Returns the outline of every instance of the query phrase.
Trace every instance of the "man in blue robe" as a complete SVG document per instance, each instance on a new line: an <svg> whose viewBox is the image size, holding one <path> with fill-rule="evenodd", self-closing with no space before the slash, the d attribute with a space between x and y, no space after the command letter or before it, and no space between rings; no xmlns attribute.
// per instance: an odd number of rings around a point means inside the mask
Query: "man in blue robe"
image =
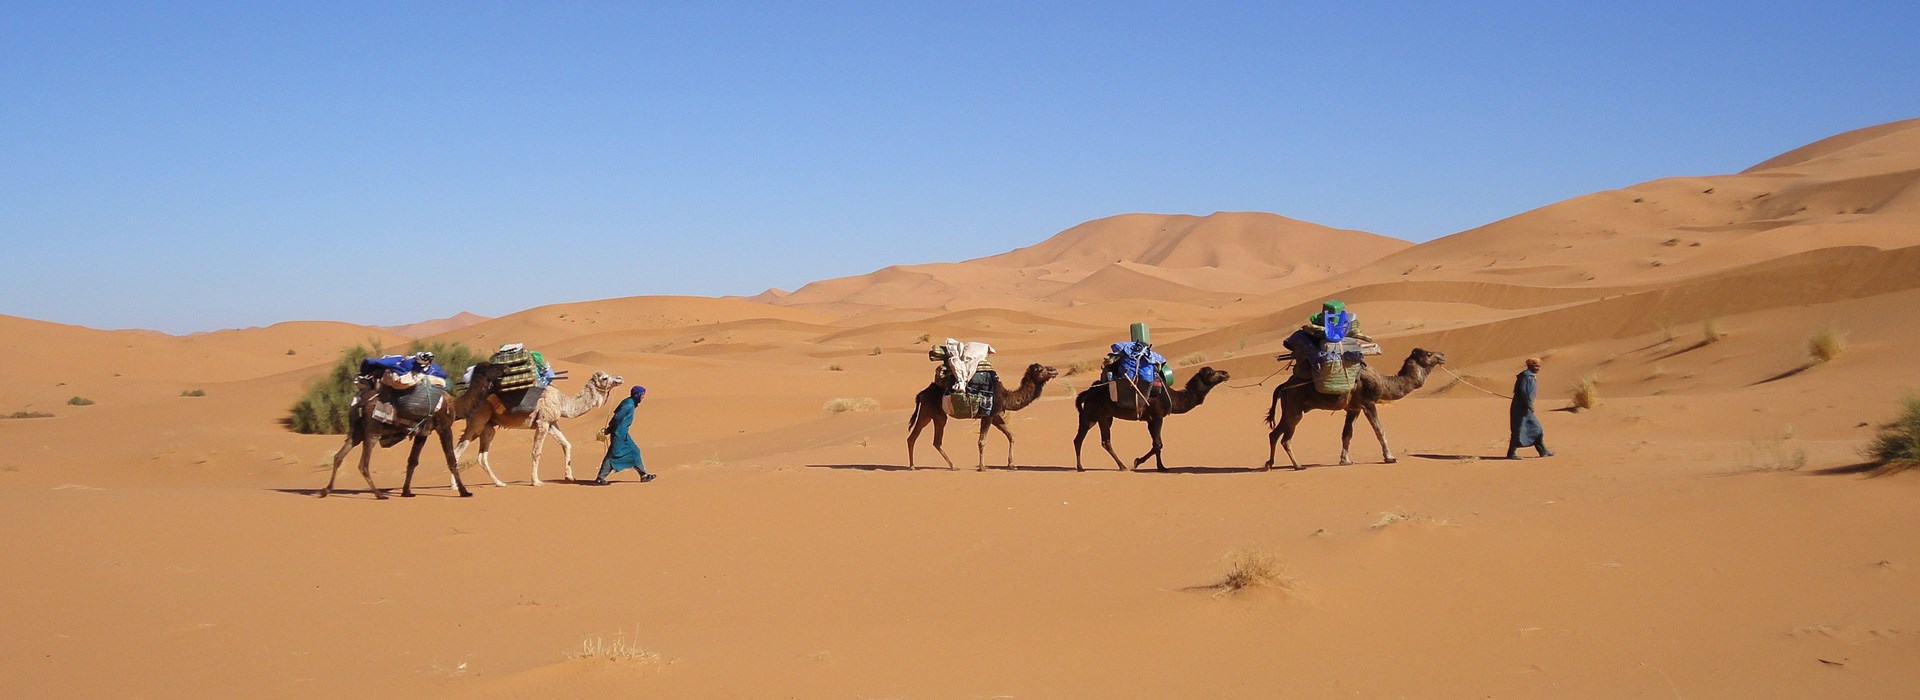
<svg viewBox="0 0 1920 700"><path fill-rule="evenodd" d="M618 404L606 429L609 438L609 446L594 483L603 486L612 473L635 468L641 482L652 481L656 475L648 472L644 469L640 450L629 434L634 412L645 396L647 390L642 386L633 386L629 397Z"/></svg>
<svg viewBox="0 0 1920 700"><path fill-rule="evenodd" d="M1544 444L1543 428L1534 411L1534 405L1537 392L1536 374L1542 367L1542 361L1537 358L1527 358L1525 370L1517 374L1510 407L1510 439L1506 459L1519 460L1517 450L1522 447L1535 447L1540 457L1550 457L1554 455Z"/></svg>

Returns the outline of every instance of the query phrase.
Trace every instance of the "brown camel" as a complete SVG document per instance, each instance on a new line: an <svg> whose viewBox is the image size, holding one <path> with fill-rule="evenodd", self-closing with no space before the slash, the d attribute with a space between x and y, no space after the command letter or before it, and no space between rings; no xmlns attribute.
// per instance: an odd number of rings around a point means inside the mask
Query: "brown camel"
<svg viewBox="0 0 1920 700"><path fill-rule="evenodd" d="M1027 368L1018 387L1010 390L996 376L994 389L995 405L993 413L985 418L981 418L978 438L979 458L977 470L984 470L984 450L989 425L999 429L1009 442L1007 468L1014 469L1013 452L1014 438L1007 424L1005 414L1025 408L1039 397L1046 382L1058 376L1056 368L1035 363ZM910 470L916 468L914 460L914 444L922 429L931 421L933 428L932 444L951 470L956 468L942 447L947 416L945 405L946 388L936 381L915 395L915 409L910 420L910 431L907 437Z"/></svg>
<svg viewBox="0 0 1920 700"><path fill-rule="evenodd" d="M1211 389L1231 379L1227 371L1203 367L1186 383L1185 389L1169 391L1164 395L1148 392L1146 408L1138 413L1116 406L1104 382L1081 392L1075 399L1080 424L1074 442L1077 471L1084 471L1080 458L1081 447L1089 429L1094 423L1099 423L1101 444L1122 471L1129 469L1114 452L1111 443L1111 427L1114 419L1145 421L1152 439L1151 450L1134 461L1133 468L1137 468L1149 458L1154 458L1158 471L1167 471L1161 456L1163 445L1161 434L1164 419L1169 415L1186 413L1201 405Z"/></svg>
<svg viewBox="0 0 1920 700"><path fill-rule="evenodd" d="M496 486L503 487L508 485L498 478L490 466L489 451L497 428L531 429L535 432L532 448L531 485L538 486L543 484L538 475L538 466L546 438L550 435L560 444L563 453L564 477L568 482L574 479L571 467L571 445L558 426L558 421L583 415L605 403L612 389L622 383L622 377L595 371L575 396L567 396L550 385L538 398L533 413L504 414L491 401L480 399L472 401L465 411L466 427L454 451L457 458L476 437L479 443L478 464L483 467ZM499 372L490 372L483 385L481 368L498 367L489 363L477 367L471 392L483 396L491 392L492 380Z"/></svg>
<svg viewBox="0 0 1920 700"><path fill-rule="evenodd" d="M349 410L349 427L345 443L335 455L328 484L317 496L326 498L333 490L339 469L346 455L358 444L362 449L358 467L375 497L381 500L389 498L373 482L370 475L370 458L375 442L387 446L413 436L401 496L412 498L411 483L429 432L438 435L452 478L452 485L462 497L471 497L471 493L461 481L452 442L452 425L465 408L465 403L479 394L471 390L457 397L450 395L443 398L431 415L410 429L375 420L370 410L377 393L374 379L363 377L356 380L359 389L358 400Z"/></svg>
<svg viewBox="0 0 1920 700"><path fill-rule="evenodd" d="M1315 389L1311 378L1297 375L1274 389L1273 402L1281 408L1278 421L1272 405L1266 417L1269 426L1270 456L1263 469L1271 469L1275 463L1274 442L1287 452L1294 469L1302 469L1290 449L1290 441L1304 413L1315 409L1346 412L1339 465L1351 465L1350 446L1356 417L1364 412L1379 441L1386 464L1396 462L1377 414L1378 404L1403 398L1422 387L1431 369L1447 362L1443 354L1415 348L1397 375L1384 377L1370 367L1362 367L1355 389L1341 394L1324 394Z"/></svg>

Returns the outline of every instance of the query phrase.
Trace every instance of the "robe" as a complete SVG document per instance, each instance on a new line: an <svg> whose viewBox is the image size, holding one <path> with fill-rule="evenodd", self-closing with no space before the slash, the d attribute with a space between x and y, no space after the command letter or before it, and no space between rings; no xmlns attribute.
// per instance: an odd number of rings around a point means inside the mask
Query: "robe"
<svg viewBox="0 0 1920 700"><path fill-rule="evenodd" d="M619 403L608 425L609 441L608 449L602 463L602 472L617 472L632 468L644 470L640 451L629 432L637 402L630 397Z"/></svg>
<svg viewBox="0 0 1920 700"><path fill-rule="evenodd" d="M1534 412L1534 406L1537 390L1536 374L1531 370L1526 370L1519 373L1516 377L1510 408L1510 446L1525 447L1537 445L1543 439L1543 428Z"/></svg>

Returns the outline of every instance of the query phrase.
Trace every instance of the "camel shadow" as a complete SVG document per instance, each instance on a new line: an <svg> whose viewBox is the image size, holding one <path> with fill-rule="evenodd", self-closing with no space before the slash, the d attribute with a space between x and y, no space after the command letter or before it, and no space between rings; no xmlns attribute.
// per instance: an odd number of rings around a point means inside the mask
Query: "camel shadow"
<svg viewBox="0 0 1920 700"><path fill-rule="evenodd" d="M1160 473L1177 474L1214 474L1249 473L1267 471L1258 467L1232 466L1186 466L1184 467L1171 467ZM1149 467L1144 467L1133 470L1139 472L1146 472L1150 473L1160 471ZM1271 471L1291 471L1290 467L1276 467Z"/></svg>
<svg viewBox="0 0 1920 700"><path fill-rule="evenodd" d="M417 487L413 495L418 497L460 498L459 494L449 488L433 487ZM272 488L267 491L290 495L309 497L315 497L325 489L319 488ZM374 493L368 489L352 489L335 487L328 497L353 496L373 499ZM381 490L390 497L402 498L398 488Z"/></svg>

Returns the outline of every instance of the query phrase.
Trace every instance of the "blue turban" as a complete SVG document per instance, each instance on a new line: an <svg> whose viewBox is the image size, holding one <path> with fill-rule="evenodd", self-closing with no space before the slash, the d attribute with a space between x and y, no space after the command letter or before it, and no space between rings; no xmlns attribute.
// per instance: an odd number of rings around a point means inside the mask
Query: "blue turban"
<svg viewBox="0 0 1920 700"><path fill-rule="evenodd" d="M638 399L644 396L647 391L645 387L637 385L631 388L630 395L633 398Z"/></svg>

